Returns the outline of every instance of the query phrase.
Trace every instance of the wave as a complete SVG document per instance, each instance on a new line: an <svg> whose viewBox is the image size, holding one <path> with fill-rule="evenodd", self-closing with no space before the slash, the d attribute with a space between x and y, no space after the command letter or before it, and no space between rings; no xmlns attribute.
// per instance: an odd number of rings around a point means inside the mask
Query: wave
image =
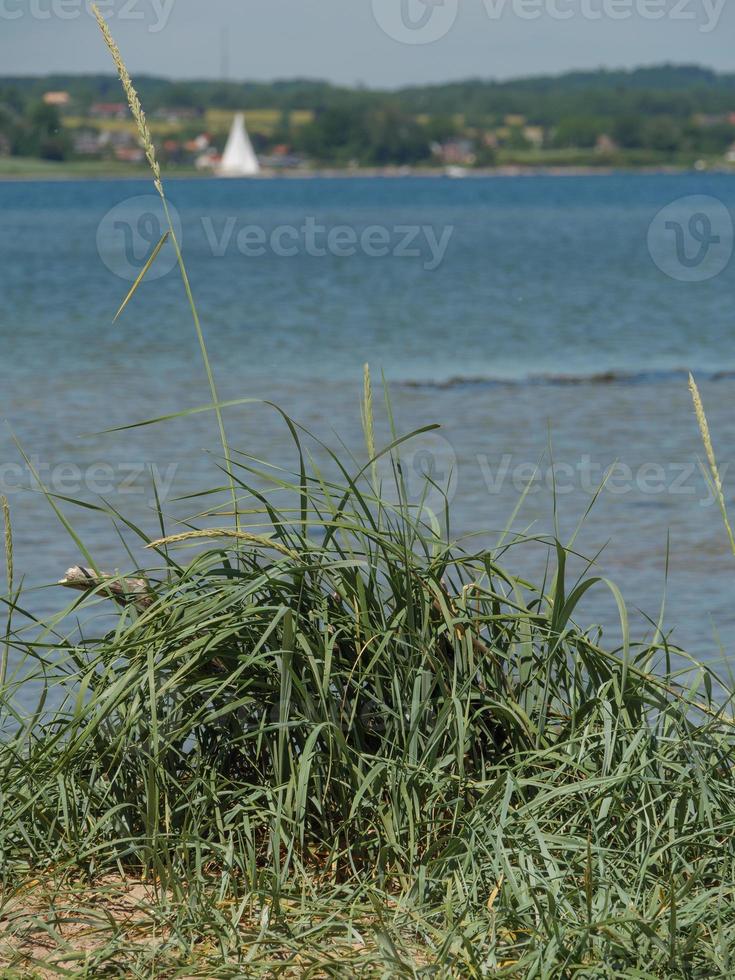
<svg viewBox="0 0 735 980"><path fill-rule="evenodd" d="M688 379L689 369L677 368L662 370L627 371L612 370L585 374L540 374L521 377L481 376L456 376L441 380L431 379L412 379L399 382L400 386L410 388L449 389L467 387L518 387L541 386L623 385L657 384ZM735 379L735 369L712 371L692 371L698 381L710 381L714 382L731 379Z"/></svg>

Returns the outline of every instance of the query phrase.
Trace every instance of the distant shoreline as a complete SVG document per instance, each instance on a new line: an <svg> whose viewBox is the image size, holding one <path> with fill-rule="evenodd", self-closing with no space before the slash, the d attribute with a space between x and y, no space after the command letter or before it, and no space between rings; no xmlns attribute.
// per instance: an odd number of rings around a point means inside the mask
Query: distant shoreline
<svg viewBox="0 0 735 980"><path fill-rule="evenodd" d="M504 166L496 168L471 169L458 173L448 173L445 168L357 168L353 169L323 168L312 170L297 169L265 172L248 180L372 179L443 178L454 180L524 177L561 177L612 176L627 174L659 175L708 174L735 175L735 168L723 166L698 171L691 167L678 166L630 167L602 166L598 167L580 166L558 167L528 166ZM53 168L3 173L0 169L0 182L97 181L146 181L151 178L146 170L77 170L61 165L57 171ZM233 178L221 178L211 173L203 173L194 170L163 173L165 181L188 180L230 180Z"/></svg>

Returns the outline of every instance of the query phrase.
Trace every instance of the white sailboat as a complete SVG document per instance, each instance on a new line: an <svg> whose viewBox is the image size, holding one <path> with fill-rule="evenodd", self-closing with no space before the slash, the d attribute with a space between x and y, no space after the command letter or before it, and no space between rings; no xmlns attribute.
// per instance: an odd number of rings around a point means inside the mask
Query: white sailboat
<svg viewBox="0 0 735 980"><path fill-rule="evenodd" d="M260 165L247 132L244 114L238 113L234 119L222 159L217 171L218 175L222 177L250 177L258 175L261 171Z"/></svg>

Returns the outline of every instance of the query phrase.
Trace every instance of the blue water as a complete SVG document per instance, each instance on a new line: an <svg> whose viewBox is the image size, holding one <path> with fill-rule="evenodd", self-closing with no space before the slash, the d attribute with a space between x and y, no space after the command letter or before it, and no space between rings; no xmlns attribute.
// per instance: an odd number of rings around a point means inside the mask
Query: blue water
<svg viewBox="0 0 735 980"><path fill-rule="evenodd" d="M710 239L714 275L691 283L693 238L684 257L663 253L664 271L651 258L649 228L665 250L667 232L658 211L675 201L704 195L735 215L735 178L723 175L565 177L561 178L223 181L176 181L168 193L181 222L183 248L222 398L271 399L331 443L360 448L359 401L363 363L387 375L400 428L441 422L440 440L419 445L413 462L452 477L454 531L496 540L537 463L544 485L528 495L512 527L569 539L594 496L596 480L618 460L617 478L600 495L575 544L621 587L640 635L666 599L665 624L697 656L722 659L735 639L735 564L696 461L701 449L690 406L685 370L698 372L722 468L735 458L735 261L727 256L733 239L716 208L693 231ZM209 396L195 335L169 243L153 267L158 279L142 286L117 324L111 320L161 230L149 182L0 183L0 413L56 493L94 501L100 494L153 533L156 528L148 470L155 466L173 518L194 509L174 499L218 479L216 433L210 416L104 436L99 430L208 403ZM69 597L49 584L81 556L37 490L15 488L31 483L7 426L0 435L0 489L10 497L15 529L16 567L34 589L28 603L39 613L58 611ZM244 452L292 464L285 427L268 407L252 404L228 412L229 437ZM93 512L64 506L92 552L108 568L128 568L132 562L110 522ZM615 636L616 609L603 588L585 599L584 614ZM519 571L542 574L546 555L540 546L514 558ZM145 562L133 535L124 533L136 561ZM557 466L556 511L549 466Z"/></svg>

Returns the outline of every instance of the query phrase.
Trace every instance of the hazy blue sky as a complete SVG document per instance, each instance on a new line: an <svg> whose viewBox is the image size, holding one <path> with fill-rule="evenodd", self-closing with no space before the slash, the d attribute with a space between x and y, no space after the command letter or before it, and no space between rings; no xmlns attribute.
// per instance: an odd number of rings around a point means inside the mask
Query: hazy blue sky
<svg viewBox="0 0 735 980"><path fill-rule="evenodd" d="M731 0L103 0L112 27L132 71L178 77L220 77L222 36L226 31L231 79L267 79L301 76L327 78L336 82L387 86L474 76L501 78L582 68L631 66L666 62L696 63L724 70L735 70L735 2ZM109 71L110 64L84 0L0 0L0 74Z"/></svg>

